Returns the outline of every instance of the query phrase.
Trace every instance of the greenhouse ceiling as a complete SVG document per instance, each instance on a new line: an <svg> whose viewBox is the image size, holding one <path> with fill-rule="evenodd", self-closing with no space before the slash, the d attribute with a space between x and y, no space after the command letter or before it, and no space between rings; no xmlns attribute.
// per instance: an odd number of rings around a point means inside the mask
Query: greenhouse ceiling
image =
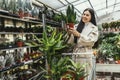
<svg viewBox="0 0 120 80"><path fill-rule="evenodd" d="M77 13L78 16L81 16L82 13L85 8L93 8L96 14L96 18L100 18L101 16L106 15L110 13L112 13L116 11L119 11L120 9L120 0L35 0L41 2L57 10L57 11L61 11L61 12L65 13L66 9L69 4L73 4Z"/></svg>

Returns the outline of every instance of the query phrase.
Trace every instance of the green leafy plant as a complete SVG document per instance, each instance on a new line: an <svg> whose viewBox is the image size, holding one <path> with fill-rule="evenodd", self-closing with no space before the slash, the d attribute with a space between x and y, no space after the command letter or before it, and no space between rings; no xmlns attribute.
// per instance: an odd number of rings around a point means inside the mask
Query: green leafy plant
<svg viewBox="0 0 120 80"><path fill-rule="evenodd" d="M45 75L41 77L45 77L50 80L52 79L53 80L60 80L62 78L63 79L64 78L70 80L74 80L72 79L77 80L78 80L82 78L84 78L88 75L86 71L85 73L85 69L86 65L84 65L86 64L82 65L79 63L75 63L71 58L67 57L61 57L56 64L56 62L53 62L50 70L49 71L49 72L48 71L48 70L42 68L43 72L47 75ZM48 75L47 73L49 73Z"/></svg>
<svg viewBox="0 0 120 80"><path fill-rule="evenodd" d="M99 51L98 58L102 58L105 62L107 60L105 59L112 58L115 60L119 59L119 54L120 50L119 45L120 37L118 33L118 35L116 34L111 33L109 34L104 35L104 36L101 41L99 46L98 51Z"/></svg>
<svg viewBox="0 0 120 80"><path fill-rule="evenodd" d="M23 42L23 39L19 38L21 37L16 37L15 40L15 42Z"/></svg>
<svg viewBox="0 0 120 80"><path fill-rule="evenodd" d="M79 80L81 78L85 78L88 74L89 73L85 72L85 68L87 64L84 64L76 63L71 59L70 58L71 66L69 70L70 71L74 73L75 75L75 80Z"/></svg>
<svg viewBox="0 0 120 80"><path fill-rule="evenodd" d="M42 51L44 56L45 56L46 60L46 64L47 68L43 70L46 72L47 76L44 76L47 78L51 80L51 79L54 80L60 80L61 76L66 72L71 69L72 72L73 65L71 65L71 61L69 60L67 59L69 58L63 58L61 53L58 53L59 50L61 50L67 46L66 41L67 40L66 35L65 37L66 32L62 31L58 33L56 32L59 32L55 29L50 27L47 27L45 31L44 29L43 36L42 38L39 38L34 35L33 34L33 38L38 42L32 42L32 44L28 43L27 44L27 45L34 46L39 46L39 50ZM81 73L81 75L83 74L85 73ZM81 66L76 66L79 67ZM82 66L81 69L83 68Z"/></svg>
<svg viewBox="0 0 120 80"><path fill-rule="evenodd" d="M53 62L50 70L49 69L49 74L48 74L44 76L48 79L56 80L60 80L61 76L62 78L63 73L64 73L72 66L68 64L70 63L68 63L69 61L69 57L62 57L64 58L60 58L60 60L56 63L57 62ZM46 73L48 73L47 70L43 69Z"/></svg>

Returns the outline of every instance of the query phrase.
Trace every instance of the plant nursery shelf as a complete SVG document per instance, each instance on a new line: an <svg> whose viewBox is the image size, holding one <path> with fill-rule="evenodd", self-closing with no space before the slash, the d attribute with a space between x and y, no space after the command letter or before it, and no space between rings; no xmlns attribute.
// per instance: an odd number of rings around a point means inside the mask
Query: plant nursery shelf
<svg viewBox="0 0 120 80"><path fill-rule="evenodd" d="M25 65L32 64L33 62L42 60L43 58L41 55L40 57L30 60L22 62L18 64L13 65L8 67L6 67L2 69L0 69L0 72L4 72L9 71L9 70L18 68Z"/></svg>
<svg viewBox="0 0 120 80"><path fill-rule="evenodd" d="M9 67L8 67L1 69L0 68L0 72L5 72L9 70L17 68L24 65L24 62L18 64L16 64Z"/></svg>
<svg viewBox="0 0 120 80"><path fill-rule="evenodd" d="M12 48L14 47L10 47L7 49L1 49L0 51L6 51L19 49L30 48L30 46L26 46L22 47L18 47Z"/></svg>
<svg viewBox="0 0 120 80"><path fill-rule="evenodd" d="M96 64L96 72L116 72L120 73L120 64Z"/></svg>
<svg viewBox="0 0 120 80"><path fill-rule="evenodd" d="M0 32L0 34L27 34L25 35L30 34L40 34L41 35L43 33L26 33L22 32L24 33L16 32Z"/></svg>
<svg viewBox="0 0 120 80"><path fill-rule="evenodd" d="M31 21L33 20L27 19L17 18L9 16L3 15L0 14L0 17L4 18L9 19L20 21L33 23L40 24L41 23L42 25L42 22L38 21L39 20L35 21L37 20Z"/></svg>
<svg viewBox="0 0 120 80"><path fill-rule="evenodd" d="M104 32L99 32L102 34L107 34L111 33L116 34L120 33L120 31L110 32L106 32L108 31Z"/></svg>

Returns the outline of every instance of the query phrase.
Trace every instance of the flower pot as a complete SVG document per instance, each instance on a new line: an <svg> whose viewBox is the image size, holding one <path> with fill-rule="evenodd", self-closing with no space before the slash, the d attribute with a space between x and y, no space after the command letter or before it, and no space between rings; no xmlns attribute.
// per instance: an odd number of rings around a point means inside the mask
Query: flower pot
<svg viewBox="0 0 120 80"><path fill-rule="evenodd" d="M117 64L120 64L120 60L118 60L114 62Z"/></svg>
<svg viewBox="0 0 120 80"><path fill-rule="evenodd" d="M69 28L74 28L74 23L68 23L67 26Z"/></svg>
<svg viewBox="0 0 120 80"><path fill-rule="evenodd" d="M24 46L23 45L23 42L17 42L17 46L20 47Z"/></svg>
<svg viewBox="0 0 120 80"><path fill-rule="evenodd" d="M19 9L18 13L21 19L22 18L24 17L24 11L21 9Z"/></svg>
<svg viewBox="0 0 120 80"><path fill-rule="evenodd" d="M68 74L71 75L71 80L74 80L75 78L75 74L73 72L69 71L68 71L64 73L61 80L70 80L67 78L66 77Z"/></svg>
<svg viewBox="0 0 120 80"><path fill-rule="evenodd" d="M64 78L60 79L63 80L68 80L70 79Z"/></svg>
<svg viewBox="0 0 120 80"><path fill-rule="evenodd" d="M84 77L82 77L78 80L84 80Z"/></svg>

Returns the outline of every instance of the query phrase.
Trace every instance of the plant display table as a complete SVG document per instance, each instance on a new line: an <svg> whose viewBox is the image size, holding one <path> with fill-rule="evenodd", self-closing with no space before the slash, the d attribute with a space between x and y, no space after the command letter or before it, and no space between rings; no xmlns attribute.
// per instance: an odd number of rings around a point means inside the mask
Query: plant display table
<svg viewBox="0 0 120 80"><path fill-rule="evenodd" d="M96 64L96 72L116 72L120 73L120 64Z"/></svg>

